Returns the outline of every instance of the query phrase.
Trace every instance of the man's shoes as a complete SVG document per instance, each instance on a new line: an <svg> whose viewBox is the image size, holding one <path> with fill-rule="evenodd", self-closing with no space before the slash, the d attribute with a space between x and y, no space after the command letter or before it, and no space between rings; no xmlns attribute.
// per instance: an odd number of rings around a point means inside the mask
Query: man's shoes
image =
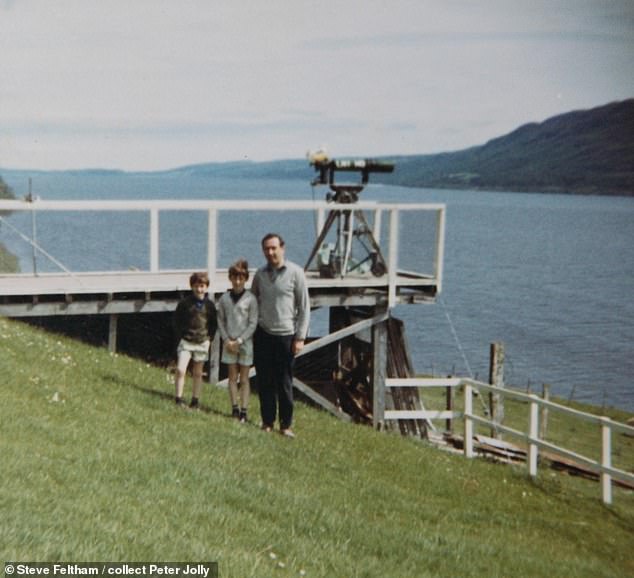
<svg viewBox="0 0 634 578"><path fill-rule="evenodd" d="M263 431L267 433L271 433L273 430L272 426L270 426L266 424L262 424L261 428L262 430Z"/></svg>
<svg viewBox="0 0 634 578"><path fill-rule="evenodd" d="M281 435L285 437L290 438L292 439L296 437L295 433L289 428L285 428L280 430Z"/></svg>
<svg viewBox="0 0 634 578"><path fill-rule="evenodd" d="M240 411L238 407L237 406L233 406L232 409L232 418L239 419L240 419Z"/></svg>
<svg viewBox="0 0 634 578"><path fill-rule="evenodd" d="M200 409L199 402L198 398L192 398L189 408L192 410L198 410Z"/></svg>
<svg viewBox="0 0 634 578"><path fill-rule="evenodd" d="M239 422L242 423L247 423L247 414L246 410L241 410L239 413Z"/></svg>

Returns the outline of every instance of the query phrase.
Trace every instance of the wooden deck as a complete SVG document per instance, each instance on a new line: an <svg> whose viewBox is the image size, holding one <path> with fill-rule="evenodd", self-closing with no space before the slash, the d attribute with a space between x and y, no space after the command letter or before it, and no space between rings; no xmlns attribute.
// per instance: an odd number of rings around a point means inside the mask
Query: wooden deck
<svg viewBox="0 0 634 578"><path fill-rule="evenodd" d="M327 215L363 211L373 214L373 237L380 240L382 227L387 223L387 241L382 249L386 262L387 274L377 278L371 274L353 274L349 272L342 278L322 278L316 270L306 273L312 307L363 306L386 306L390 308L397 304L433 301L442 288L444 246L445 206L441 204L357 202L351 205L313 201L275 201L259 199L252 201L175 200L139 200L48 201L38 200L33 202L0 200L0 212L13 213L18 212L35 213L51 211L70 211L80 216L83 212L114 211L123 213L132 211L148 213L149 262L146 270L138 271L70 272L59 264L62 273L0 275L0 315L11 317L140 313L170 311L189 288L188 278L191 271L162 269L160 265L160 213L172 211L200 211L207 216L207 262L204 269L212 272L211 289L217 297L229 288L227 270L218 267L219 224L228 212L250 211L266 214L272 211L307 211L315 216L316 233L322 230ZM399 214L418 211L435 214L435 244L432 263L420 263L423 272L404 271L399 264Z"/></svg>
<svg viewBox="0 0 634 578"><path fill-rule="evenodd" d="M30 274L0 275L0 315L8 317L24 317L58 315L83 315L134 313L171 311L182 296L189 291L189 271L165 271L157 272L126 271L122 272L99 272L64 274ZM376 305L387 302L390 278L387 274L381 277L348 275L342 279L320 278L317 273L307 272L307 279L312 307ZM436 280L431 277L399 270L394 280L396 303L417 303L433 301L438 289ZM211 279L211 291L217 297L230 287L227 270L217 270Z"/></svg>

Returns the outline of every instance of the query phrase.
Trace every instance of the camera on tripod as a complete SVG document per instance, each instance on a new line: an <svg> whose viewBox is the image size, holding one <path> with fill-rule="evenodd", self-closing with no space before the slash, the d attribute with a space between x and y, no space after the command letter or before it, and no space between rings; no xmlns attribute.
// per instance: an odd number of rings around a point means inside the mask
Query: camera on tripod
<svg viewBox="0 0 634 578"><path fill-rule="evenodd" d="M327 194L326 200L341 203L353 203L358 201L358 196L369 181L369 173L391 173L394 169L394 164L387 162L372 159L352 160L337 160L331 159L322 151L309 155L310 163L319 175L312 181L312 185L329 185L332 192ZM356 172L361 174L361 183L353 184L339 184L334 181L336 172Z"/></svg>
<svg viewBox="0 0 634 578"><path fill-rule="evenodd" d="M376 240L362 210L352 208L331 210L312 250L305 267L306 271L317 256L317 268L321 277L344 277L349 274L364 276L367 272L379 278L387 273L387 265ZM310 164L315 167L317 174L311 185L329 185L330 191L326 196L326 201L344 205L352 205L358 202L360 193L368 182L371 173L392 173L395 164L371 159L357 160L331 160L324 151L319 151L308 156ZM334 176L338 172L355 172L360 174L360 183L337 183ZM333 241L326 242L331 229L336 223L336 230Z"/></svg>

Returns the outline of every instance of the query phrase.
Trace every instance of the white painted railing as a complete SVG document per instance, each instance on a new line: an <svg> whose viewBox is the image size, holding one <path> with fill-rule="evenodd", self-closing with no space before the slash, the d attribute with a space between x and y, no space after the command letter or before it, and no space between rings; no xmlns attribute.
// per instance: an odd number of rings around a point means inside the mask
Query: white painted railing
<svg viewBox="0 0 634 578"><path fill-rule="evenodd" d="M437 292L441 293L442 285L445 233L445 205L434 203L392 203L360 202L352 204L336 204L323 201L263 200L80 200L36 200L32 202L17 200L0 200L0 217L6 212L89 211L149 212L149 270L154 273L160 272L159 254L160 240L159 215L161 211L205 211L208 216L207 271L213 272L217 271L218 255L218 223L221 212L232 211L308 211L316 213L317 235L324 222L324 216L326 212L360 210L374 214L373 234L376 239L381 239L382 213L389 214L389 229L387 254L389 303L392 307L396 302L396 288L399 248L399 217L401 213L416 211L432 211L436 213L436 243L434 256L433 271L428 275L436 281Z"/></svg>
<svg viewBox="0 0 634 578"><path fill-rule="evenodd" d="M537 477L539 448L546 450L558 456L570 459L586 467L600 476L603 502L607 504L612 504L612 479L634 485L634 474L612 466L612 441L613 433L621 433L634 436L634 427L614 421L607 417L599 416L567 407L534 395L465 378L395 378L385 380L385 387L448 388L464 387L464 412L459 412L450 410L440 411L418 410L385 410L384 420L415 419L433 420L444 419L464 419L464 455L468 458L474 457L474 425L479 424L494 427L499 431L515 436L528 443L527 465L530 476ZM599 425L601 434L601 459L596 460L548 442L539 437L539 422L540 408L545 408ZM520 431L475 414L473 410L473 397L476 392L487 391L505 397L528 403L529 413L528 432Z"/></svg>

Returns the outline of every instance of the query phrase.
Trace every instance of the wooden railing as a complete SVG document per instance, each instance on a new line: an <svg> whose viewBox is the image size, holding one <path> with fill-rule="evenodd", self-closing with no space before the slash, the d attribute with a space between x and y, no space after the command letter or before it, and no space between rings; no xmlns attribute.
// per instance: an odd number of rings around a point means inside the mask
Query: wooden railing
<svg viewBox="0 0 634 578"><path fill-rule="evenodd" d="M634 437L634 427L617 422L607 417L599 416L574 409L542 398L538 396L503 387L496 386L468 378L417 378L397 379L385 379L385 387L448 388L464 388L464 411L445 410L439 411L420 410L412 411L386 410L383 415L385 420L415 419L432 420L464 420L464 455L468 458L474 457L474 425L479 424L494 428L501 432L510 434L528 444L527 463L530 476L537 477L539 449L547 450L552 454L571 460L586 467L600 477L603 503L612 504L612 480L618 480L630 485L634 485L634 474L614 467L612 463L613 450L612 445L613 433L620 433ZM575 419L583 420L598 425L601 439L601 456L599 461L547 441L541 437L539 425L540 410L545 409L560 412ZM516 430L487 417L479 416L474 412L473 403L474 397L481 392L486 392L527 403L528 411L528 431Z"/></svg>
<svg viewBox="0 0 634 578"><path fill-rule="evenodd" d="M307 211L315 213L316 237L323 226L326 213L333 211L365 211L374 215L373 234L376 239L381 239L381 225L384 213L388 215L389 229L387 238L388 246L382 249L387 258L387 269L388 300L390 307L396 304L399 251L399 218L402 213L416 211L431 211L436 213L436 232L433 271L427 272L435 281L437 294L442 290L445 233L445 205L437 203L392 203L362 202L351 204L339 204L322 201L266 200L107 200L36 200L32 202L13 200L0 200L0 218L6 220L9 213L15 212L36 213L49 211L128 212L145 212L149 214L149 272L156 273L161 271L159 260L160 237L159 216L161 212L174 211L201 211L207 213L207 270L214 273L218 268L218 224L220 213L240 211L262 212ZM67 274L73 274L65 269Z"/></svg>

